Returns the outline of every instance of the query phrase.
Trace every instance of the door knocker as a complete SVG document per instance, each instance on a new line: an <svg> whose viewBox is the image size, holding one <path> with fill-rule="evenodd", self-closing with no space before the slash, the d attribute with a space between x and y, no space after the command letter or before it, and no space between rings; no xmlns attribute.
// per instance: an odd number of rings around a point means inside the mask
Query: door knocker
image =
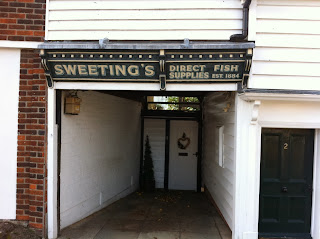
<svg viewBox="0 0 320 239"><path fill-rule="evenodd" d="M183 133L182 137L178 139L177 144L178 144L178 148L182 149L186 149L190 144L190 138L185 136L187 135L184 133Z"/></svg>

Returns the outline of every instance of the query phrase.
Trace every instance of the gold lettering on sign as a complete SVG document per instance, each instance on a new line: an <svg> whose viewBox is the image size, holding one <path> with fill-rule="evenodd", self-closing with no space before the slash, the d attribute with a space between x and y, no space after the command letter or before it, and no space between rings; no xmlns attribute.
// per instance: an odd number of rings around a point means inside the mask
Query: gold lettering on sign
<svg viewBox="0 0 320 239"><path fill-rule="evenodd" d="M172 79L208 79L209 77L209 72L205 72L205 65L170 65L169 68L169 78Z"/></svg>
<svg viewBox="0 0 320 239"><path fill-rule="evenodd" d="M139 67L135 65L130 65L128 68L128 73L132 76L139 76Z"/></svg>
<svg viewBox="0 0 320 239"><path fill-rule="evenodd" d="M111 77L112 76L114 76L114 65L110 65L109 68Z"/></svg>
<svg viewBox="0 0 320 239"><path fill-rule="evenodd" d="M63 68L62 70L62 65L55 65L54 70L55 68L55 74L58 75L63 75L64 73Z"/></svg>
<svg viewBox="0 0 320 239"><path fill-rule="evenodd" d="M239 70L239 66L237 65L231 65L231 72L237 72Z"/></svg>
<svg viewBox="0 0 320 239"><path fill-rule="evenodd" d="M101 73L102 76L106 76L106 69L108 69L108 66L104 65L98 65L97 67L100 69Z"/></svg>
<svg viewBox="0 0 320 239"><path fill-rule="evenodd" d="M155 67L152 65L147 65L143 64L139 65L112 64L87 65L82 64L58 64L54 66L54 71L55 75L60 76L77 76L81 77L86 76L93 76L97 77L102 76L112 76L123 77L132 76L134 77L143 74L147 77L151 77L155 75Z"/></svg>
<svg viewBox="0 0 320 239"><path fill-rule="evenodd" d="M87 68L86 70L86 65L78 65L78 71L80 75L88 75Z"/></svg>
<svg viewBox="0 0 320 239"><path fill-rule="evenodd" d="M154 76L155 75L154 66L151 66L149 65L145 67L145 75L148 76Z"/></svg>
<svg viewBox="0 0 320 239"><path fill-rule="evenodd" d="M91 75L98 76L97 67L96 65L89 65L88 68L89 75Z"/></svg>
<svg viewBox="0 0 320 239"><path fill-rule="evenodd" d="M239 69L239 65L214 65L214 71L217 72L237 72Z"/></svg>
<svg viewBox="0 0 320 239"><path fill-rule="evenodd" d="M121 65L115 65L115 69L116 73L117 76L121 76L119 75L125 76L127 75L126 70L126 66L124 65L119 66Z"/></svg>
<svg viewBox="0 0 320 239"><path fill-rule="evenodd" d="M76 67L78 66L74 65L63 65L63 67L65 71L68 75L76 75Z"/></svg>

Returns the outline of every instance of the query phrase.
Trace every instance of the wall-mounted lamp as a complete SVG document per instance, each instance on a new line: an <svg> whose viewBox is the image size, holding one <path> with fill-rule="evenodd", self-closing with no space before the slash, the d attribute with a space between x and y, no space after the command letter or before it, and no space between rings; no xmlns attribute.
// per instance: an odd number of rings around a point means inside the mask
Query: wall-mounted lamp
<svg viewBox="0 0 320 239"><path fill-rule="evenodd" d="M81 100L77 95L77 91L76 93L72 93L68 96L65 99L65 103L64 112L65 114L78 115L80 112L80 104Z"/></svg>
<svg viewBox="0 0 320 239"><path fill-rule="evenodd" d="M226 107L224 108L223 109L223 110L225 113L228 112L231 107L231 103L227 103Z"/></svg>

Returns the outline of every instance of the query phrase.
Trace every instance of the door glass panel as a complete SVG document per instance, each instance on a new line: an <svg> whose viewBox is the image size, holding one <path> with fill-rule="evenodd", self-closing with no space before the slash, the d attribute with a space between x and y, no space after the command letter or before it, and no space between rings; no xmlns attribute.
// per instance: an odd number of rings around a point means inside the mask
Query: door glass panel
<svg viewBox="0 0 320 239"><path fill-rule="evenodd" d="M291 135L290 140L291 148L289 145L290 151L289 163L290 173L289 178L294 179L304 179L304 170L305 170L304 166L305 146L305 137L303 136Z"/></svg>

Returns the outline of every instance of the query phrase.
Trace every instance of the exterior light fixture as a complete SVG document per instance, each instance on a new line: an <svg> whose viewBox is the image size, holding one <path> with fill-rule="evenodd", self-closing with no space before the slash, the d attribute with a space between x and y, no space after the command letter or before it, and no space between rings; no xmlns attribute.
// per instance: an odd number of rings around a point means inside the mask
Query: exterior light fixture
<svg viewBox="0 0 320 239"><path fill-rule="evenodd" d="M65 114L78 115L80 112L80 105L81 99L77 96L77 92L71 94L65 98L65 103L64 112Z"/></svg>

